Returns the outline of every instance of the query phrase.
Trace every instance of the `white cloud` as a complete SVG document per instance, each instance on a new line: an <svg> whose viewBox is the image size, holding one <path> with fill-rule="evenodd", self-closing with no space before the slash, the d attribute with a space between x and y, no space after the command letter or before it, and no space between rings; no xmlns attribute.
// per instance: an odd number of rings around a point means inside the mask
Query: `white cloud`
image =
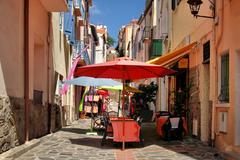
<svg viewBox="0 0 240 160"><path fill-rule="evenodd" d="M101 15L102 13L102 11L95 5L93 5L90 9L90 14L95 15Z"/></svg>

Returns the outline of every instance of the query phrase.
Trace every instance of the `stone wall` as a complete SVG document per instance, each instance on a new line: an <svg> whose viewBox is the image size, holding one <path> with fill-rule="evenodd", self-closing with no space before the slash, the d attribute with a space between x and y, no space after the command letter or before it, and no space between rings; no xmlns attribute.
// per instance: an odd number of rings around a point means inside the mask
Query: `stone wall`
<svg viewBox="0 0 240 160"><path fill-rule="evenodd" d="M30 140L36 138L41 137L47 134L49 129L48 124L48 106L39 105L33 104L33 103L31 100L29 107L29 117L30 115L29 124L29 138Z"/></svg>
<svg viewBox="0 0 240 160"><path fill-rule="evenodd" d="M191 68L189 72L189 81L191 86L190 87L190 91L189 96L190 94L189 101L190 116L189 132L192 133L193 133L194 128L197 129L197 135L194 136L198 136L196 137L200 138L200 113L201 115L200 109L200 105L199 88L199 72L198 67L193 67L195 68ZM196 125L198 126L193 126ZM195 123L196 122L198 123ZM195 128L196 127L198 128Z"/></svg>
<svg viewBox="0 0 240 160"><path fill-rule="evenodd" d="M23 144L25 140L25 134L24 136L25 130L24 132L25 124L25 116L24 99L22 98L10 97L11 109L13 113L15 121L15 125L17 133L17 137L18 137L19 144Z"/></svg>
<svg viewBox="0 0 240 160"><path fill-rule="evenodd" d="M197 132L193 135L195 136L199 139L200 139L204 142L209 142L211 127L211 103L209 97L209 79L210 81L209 74L209 70L208 66L200 64L196 67L190 69L189 76L189 80L191 85L190 90L189 106L190 112L190 120L191 124L189 126L189 130L190 132L195 130Z"/></svg>
<svg viewBox="0 0 240 160"><path fill-rule="evenodd" d="M12 148L25 142L25 116L24 99L20 98L10 97L0 97L0 153L4 152ZM43 106L44 105L34 105L30 100L29 111L29 140L36 138L42 137L50 132L58 131L62 126L62 122L61 111L60 106L56 104Z"/></svg>
<svg viewBox="0 0 240 160"><path fill-rule="evenodd" d="M0 153L1 153L10 149L11 148L12 148L19 144L16 127L16 125L13 113L11 108L12 108L9 97L0 97Z"/></svg>
<svg viewBox="0 0 240 160"><path fill-rule="evenodd" d="M61 119L61 113L60 106L56 105L58 104L50 105L52 104L44 105L35 105L32 103L31 102L30 109L30 126L29 131L30 131L29 135L30 139L41 137L45 135L58 130L62 127Z"/></svg>

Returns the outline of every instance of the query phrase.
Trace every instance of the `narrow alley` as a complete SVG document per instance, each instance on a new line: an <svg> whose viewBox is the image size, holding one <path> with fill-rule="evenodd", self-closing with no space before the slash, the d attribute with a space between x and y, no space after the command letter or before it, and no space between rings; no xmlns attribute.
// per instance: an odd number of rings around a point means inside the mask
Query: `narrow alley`
<svg viewBox="0 0 240 160"><path fill-rule="evenodd" d="M147 123L143 124L144 147L137 143L127 145L124 151L121 150L121 145L116 143L114 144L110 138L104 146L101 146L101 136L97 136L85 135L89 130L90 124L89 118L84 120L80 120L76 122L72 125L62 129L57 132L42 138L40 144L22 155L16 158L18 160L85 160L100 160L98 159L107 160L176 160L223 160L217 150L203 144L198 140L190 138L191 137L186 138L182 141L164 141L159 138L156 133L154 123Z"/></svg>
<svg viewBox="0 0 240 160"><path fill-rule="evenodd" d="M240 160L240 23L240 0L0 0L0 156L1 160L115 160Z"/></svg>

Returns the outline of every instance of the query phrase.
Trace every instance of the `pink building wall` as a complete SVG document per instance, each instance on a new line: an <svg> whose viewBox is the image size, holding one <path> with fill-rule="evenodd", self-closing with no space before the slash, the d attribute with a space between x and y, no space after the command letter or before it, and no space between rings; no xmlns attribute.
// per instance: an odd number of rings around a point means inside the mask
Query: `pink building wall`
<svg viewBox="0 0 240 160"><path fill-rule="evenodd" d="M240 117L239 119L240 113L240 107L239 98L240 100L239 88L240 72L239 74L240 52L239 53L240 45L239 46L240 39L240 30L239 32L240 24L240 14L239 9L240 5L240 1L236 0L227 1L219 0L217 3L217 13L219 16L219 25L216 26L216 55L213 60L216 67L215 81L214 82L215 87L214 106L216 107L215 114L215 130L216 145L223 150L227 151L236 150L240 153ZM222 54L227 53L225 52L229 52L229 103L220 103L218 99L219 92L220 88L220 58ZM228 116L227 117L227 132L223 133L219 131L220 124L219 121L219 112L226 112Z"/></svg>

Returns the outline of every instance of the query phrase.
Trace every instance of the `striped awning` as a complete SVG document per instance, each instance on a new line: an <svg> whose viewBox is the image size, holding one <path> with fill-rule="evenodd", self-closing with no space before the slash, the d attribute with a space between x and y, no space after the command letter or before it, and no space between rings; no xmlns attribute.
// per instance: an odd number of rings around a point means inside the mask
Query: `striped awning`
<svg viewBox="0 0 240 160"><path fill-rule="evenodd" d="M163 56L158 57L148 61L145 63L154 64L161 65L163 66L168 64L172 62L177 60L187 54L189 54L190 49L198 43L196 42L194 42L190 44L181 48L168 53L163 55Z"/></svg>

